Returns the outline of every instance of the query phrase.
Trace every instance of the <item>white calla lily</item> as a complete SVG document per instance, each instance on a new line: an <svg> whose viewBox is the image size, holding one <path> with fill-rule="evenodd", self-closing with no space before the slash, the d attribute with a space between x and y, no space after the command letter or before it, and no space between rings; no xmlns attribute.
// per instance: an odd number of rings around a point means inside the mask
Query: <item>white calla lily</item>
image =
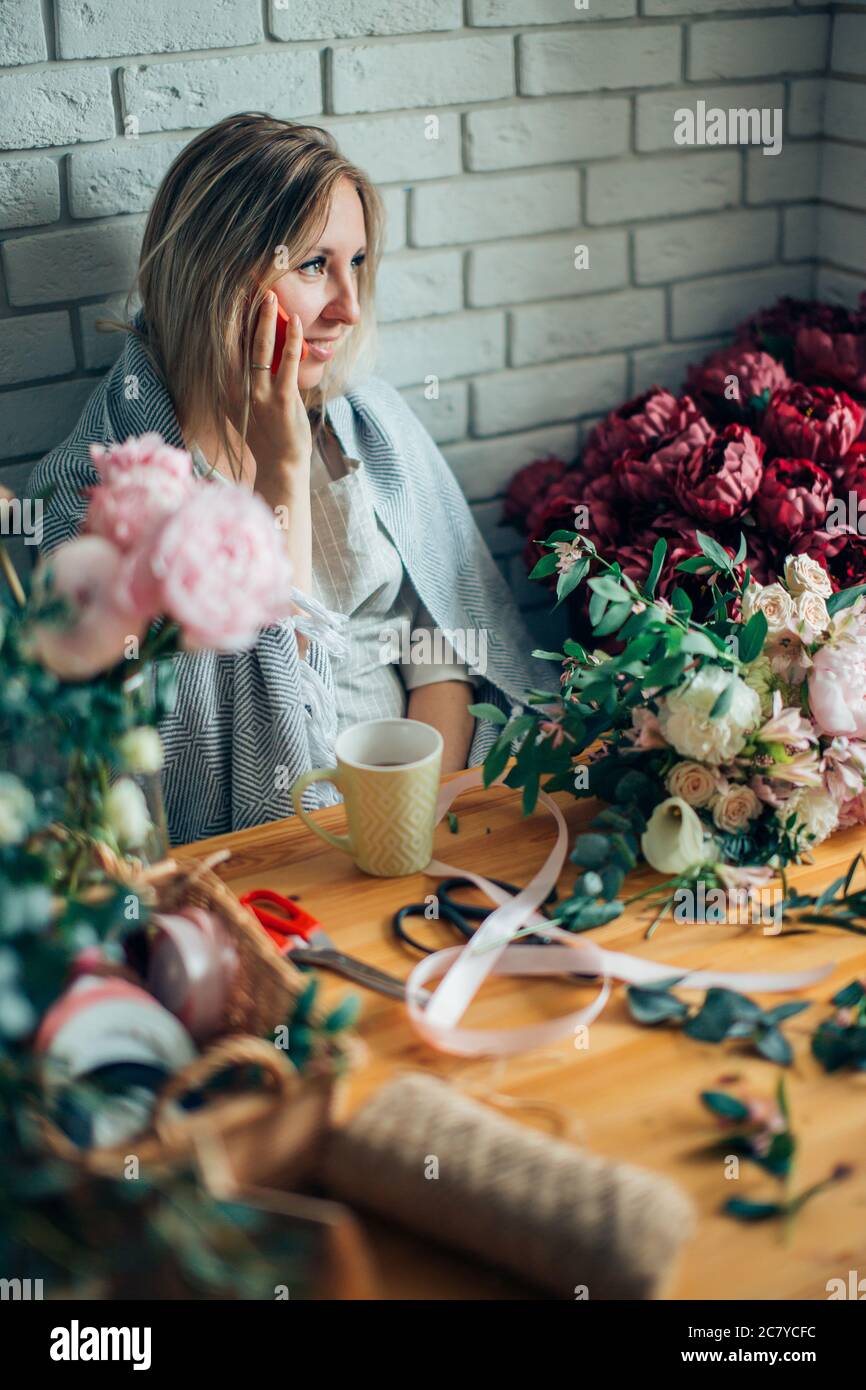
<svg viewBox="0 0 866 1390"><path fill-rule="evenodd" d="M702 863L707 851L707 839L703 824L694 810L683 798L674 796L667 799L656 806L641 838L641 848L644 856L651 867L664 874L680 874Z"/></svg>

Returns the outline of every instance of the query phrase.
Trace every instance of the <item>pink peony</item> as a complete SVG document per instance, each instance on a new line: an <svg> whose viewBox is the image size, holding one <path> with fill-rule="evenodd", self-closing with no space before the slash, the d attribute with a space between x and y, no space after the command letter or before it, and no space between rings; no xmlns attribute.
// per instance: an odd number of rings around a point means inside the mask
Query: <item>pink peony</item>
<svg viewBox="0 0 866 1390"><path fill-rule="evenodd" d="M680 463L676 476L675 491L681 507L704 523L717 525L741 516L759 487L762 475L763 443L743 425L731 424L709 443L694 451Z"/></svg>
<svg viewBox="0 0 866 1390"><path fill-rule="evenodd" d="M719 417L734 415L738 418L746 418L753 401L757 399L761 409L775 390L791 385L784 367L766 352L750 350L741 343L713 353L701 364L690 367L687 377L687 389L698 405L707 412Z"/></svg>
<svg viewBox="0 0 866 1390"><path fill-rule="evenodd" d="M806 458L776 458L766 463L759 489L754 500L754 512L761 527L786 541L802 532L813 532L822 527L832 495L832 483L826 471Z"/></svg>
<svg viewBox="0 0 866 1390"><path fill-rule="evenodd" d="M226 651L241 650L252 646L260 629L286 617L291 610L291 564L272 512L259 496L237 487L212 482L196 489L154 539L153 546L144 548L135 558L131 573L131 592L139 606L152 614L165 613L181 627L183 644L188 650L205 647Z"/></svg>
<svg viewBox="0 0 866 1390"><path fill-rule="evenodd" d="M797 383L776 391L771 398L763 419L762 433L769 455L807 459L821 463L834 464L847 453L859 435L864 419L864 410L843 392L836 392L826 387L812 387Z"/></svg>
<svg viewBox="0 0 866 1390"><path fill-rule="evenodd" d="M860 739L866 738L866 640L844 640L836 644L826 644L814 653L808 676L809 701L811 714L819 732L826 736L848 735Z"/></svg>
<svg viewBox="0 0 866 1390"><path fill-rule="evenodd" d="M37 621L28 636L27 653L62 680L83 681L113 667L124 657L127 640L131 637L141 639L147 625L147 616L127 601L124 581L124 559L116 547L102 537L83 536L65 543L39 562L34 575L34 591L37 596L57 597L65 600L72 610L71 621Z"/></svg>
<svg viewBox="0 0 866 1390"><path fill-rule="evenodd" d="M84 530L111 541L122 550L128 551L148 540L160 524L175 512L196 487L190 454L164 443L158 433L148 433L107 449L99 445L91 445L90 454L104 481L89 490L90 499Z"/></svg>
<svg viewBox="0 0 866 1390"><path fill-rule="evenodd" d="M840 804L838 825L840 829L866 824L866 790Z"/></svg>

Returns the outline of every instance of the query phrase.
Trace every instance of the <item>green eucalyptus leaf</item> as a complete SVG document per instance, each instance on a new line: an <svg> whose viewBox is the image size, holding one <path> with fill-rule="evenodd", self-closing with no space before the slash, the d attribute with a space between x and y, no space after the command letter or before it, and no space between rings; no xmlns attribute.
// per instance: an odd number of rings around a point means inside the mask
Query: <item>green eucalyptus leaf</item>
<svg viewBox="0 0 866 1390"><path fill-rule="evenodd" d="M628 1006L632 1015L637 1022L648 1025L683 1019L688 1016L688 1006L675 996L658 988L647 988L636 986L628 986L626 993Z"/></svg>
<svg viewBox="0 0 866 1390"><path fill-rule="evenodd" d="M746 1121L749 1117L749 1109L741 1100L725 1092L713 1091L706 1091L701 1093L700 1098L706 1107L721 1118L740 1121Z"/></svg>

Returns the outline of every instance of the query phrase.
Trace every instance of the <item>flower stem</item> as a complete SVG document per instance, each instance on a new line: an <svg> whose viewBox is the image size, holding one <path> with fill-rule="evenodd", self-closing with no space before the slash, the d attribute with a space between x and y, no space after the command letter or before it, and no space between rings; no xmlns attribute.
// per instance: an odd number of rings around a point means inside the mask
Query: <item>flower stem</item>
<svg viewBox="0 0 866 1390"><path fill-rule="evenodd" d="M26 604L26 598L23 587L14 565L5 545L0 541L0 567L18 606L23 608Z"/></svg>

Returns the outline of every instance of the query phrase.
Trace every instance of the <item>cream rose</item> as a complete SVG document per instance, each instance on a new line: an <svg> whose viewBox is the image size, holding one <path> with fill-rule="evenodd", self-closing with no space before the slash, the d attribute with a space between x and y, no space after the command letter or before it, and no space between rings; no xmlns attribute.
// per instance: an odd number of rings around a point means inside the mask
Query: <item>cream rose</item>
<svg viewBox="0 0 866 1390"><path fill-rule="evenodd" d="M134 849L143 846L152 828L152 824L143 791L130 778L121 778L111 786L105 800L106 827L112 832L120 847L124 849Z"/></svg>
<svg viewBox="0 0 866 1390"><path fill-rule="evenodd" d="M735 832L744 828L761 813L762 805L755 793L750 786L735 784L717 796L713 802L712 809L714 823L721 830L727 832Z"/></svg>
<svg viewBox="0 0 866 1390"><path fill-rule="evenodd" d="M709 804L716 792L718 781L715 771L705 765L694 761L687 760L675 764L667 774L666 783L671 796L682 798L691 807L701 807Z"/></svg>
<svg viewBox="0 0 866 1390"><path fill-rule="evenodd" d="M770 635L778 634L790 627L795 615L795 608L793 598L782 585L777 583L766 586L751 583L744 593L742 604L743 621L747 622L756 612L762 612L766 618Z"/></svg>
<svg viewBox="0 0 866 1390"><path fill-rule="evenodd" d="M36 804L30 791L15 775L0 772L0 845L18 845L25 839L35 818Z"/></svg>
<svg viewBox="0 0 866 1390"><path fill-rule="evenodd" d="M815 592L805 591L798 595L796 602L796 630L806 641L812 641L825 632L829 624L829 616L824 598Z"/></svg>
<svg viewBox="0 0 866 1390"><path fill-rule="evenodd" d="M163 764L163 748L160 736L156 729L140 725L130 730L119 739L117 747L124 767L127 771L137 774L154 774L160 770Z"/></svg>
<svg viewBox="0 0 866 1390"><path fill-rule="evenodd" d="M826 570L816 561L807 555L788 555L784 568L784 580L789 591L794 595L810 592L825 598L833 593L832 583Z"/></svg>

